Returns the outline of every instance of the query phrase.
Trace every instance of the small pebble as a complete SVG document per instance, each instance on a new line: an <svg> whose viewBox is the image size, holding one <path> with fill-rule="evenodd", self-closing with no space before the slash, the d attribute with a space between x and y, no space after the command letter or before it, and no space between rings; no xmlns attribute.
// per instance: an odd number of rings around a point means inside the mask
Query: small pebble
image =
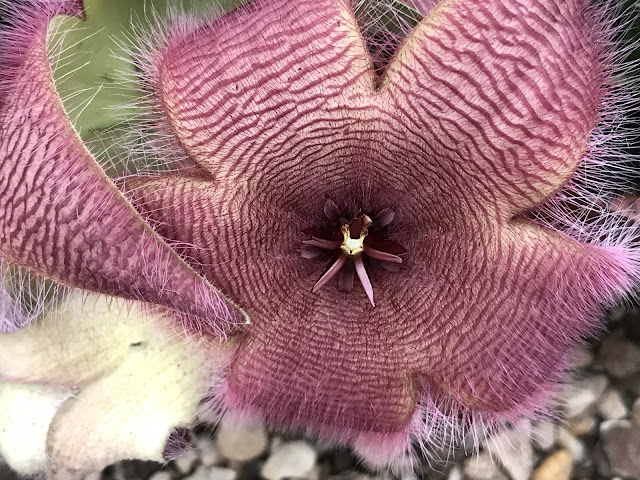
<svg viewBox="0 0 640 480"><path fill-rule="evenodd" d="M200 459L203 465L208 466L212 466L217 465L222 462L222 457L220 453L216 444L212 440L207 438L202 437L197 439L197 447L200 452Z"/></svg>
<svg viewBox="0 0 640 480"><path fill-rule="evenodd" d="M220 453L226 458L233 461L245 461L253 459L259 456L266 451L268 444L268 439L266 431L262 424L255 424L249 425L234 421L229 417L224 417L220 424L217 434L217 443Z"/></svg>
<svg viewBox="0 0 640 480"><path fill-rule="evenodd" d="M531 480L569 480L571 477L573 463L572 456L567 450L558 450L543 461L536 469L533 473Z"/></svg>
<svg viewBox="0 0 640 480"><path fill-rule="evenodd" d="M149 479L150 480L172 480L172 476L169 472L165 471L159 471L152 475Z"/></svg>
<svg viewBox="0 0 640 480"><path fill-rule="evenodd" d="M627 415L628 410L620 393L616 390L610 389L603 394L598 404L598 413L606 420L615 420L623 418Z"/></svg>
<svg viewBox="0 0 640 480"><path fill-rule="evenodd" d="M186 474L190 473L194 465L198 458L198 452L194 449L190 449L181 453L174 461L175 465L181 473Z"/></svg>
<svg viewBox="0 0 640 480"><path fill-rule="evenodd" d="M499 470L494 460L486 450L476 455L465 460L463 469L465 476L473 480L508 480L506 476Z"/></svg>
<svg viewBox="0 0 640 480"><path fill-rule="evenodd" d="M555 444L555 426L553 422L549 420L544 419L533 423L531 435L534 446L538 449L545 452L551 450Z"/></svg>
<svg viewBox="0 0 640 480"><path fill-rule="evenodd" d="M565 412L568 418L572 418L584 413L592 407L598 400L607 388L608 380L605 375L591 375L565 387L562 393L562 399Z"/></svg>
<svg viewBox="0 0 640 480"><path fill-rule="evenodd" d="M272 455L280 448L285 444L284 440L280 437L278 436L274 436L276 437L273 437L270 444L269 449L270 454Z"/></svg>
<svg viewBox="0 0 640 480"><path fill-rule="evenodd" d="M597 423L595 418L592 414L584 413L568 420L568 430L576 437L582 437L587 435L593 431Z"/></svg>
<svg viewBox="0 0 640 480"><path fill-rule="evenodd" d="M557 434L558 444L571 454L573 460L578 462L584 459L585 455L585 448L582 442L575 437L565 428L559 427L557 430Z"/></svg>
<svg viewBox="0 0 640 480"><path fill-rule="evenodd" d="M514 428L500 432L486 442L485 447L502 465L509 474L512 480L528 480L531 474L533 466L533 451L531 443L531 423L527 421L523 421Z"/></svg>
<svg viewBox="0 0 640 480"><path fill-rule="evenodd" d="M287 477L304 478L311 473L316 462L317 458L317 453L309 444L303 441L295 441L284 444L271 455L264 464L261 470L261 475L267 480L280 480Z"/></svg>
<svg viewBox="0 0 640 480"><path fill-rule="evenodd" d="M450 470L447 480L463 480L463 473L461 469L457 466L456 466Z"/></svg>
<svg viewBox="0 0 640 480"><path fill-rule="evenodd" d="M238 473L234 470L228 468L212 467L208 467L208 475L207 480L236 480Z"/></svg>
<svg viewBox="0 0 640 480"><path fill-rule="evenodd" d="M603 453L608 463L599 465L600 472L609 471L614 475L636 479L640 478L640 427L629 420L610 420L602 423L600 430L601 438L600 440Z"/></svg>
<svg viewBox="0 0 640 480"><path fill-rule="evenodd" d="M603 342L598 353L597 361L611 375L618 378L624 378L640 372L640 348L628 339L622 337L620 333L608 336Z"/></svg>
<svg viewBox="0 0 640 480"><path fill-rule="evenodd" d="M640 398L637 398L632 406L631 417L635 424L640 427Z"/></svg>

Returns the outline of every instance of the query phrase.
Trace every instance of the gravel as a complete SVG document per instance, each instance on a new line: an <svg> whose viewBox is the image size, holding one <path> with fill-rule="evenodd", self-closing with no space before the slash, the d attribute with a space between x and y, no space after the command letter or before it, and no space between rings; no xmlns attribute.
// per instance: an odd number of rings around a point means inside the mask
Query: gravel
<svg viewBox="0 0 640 480"><path fill-rule="evenodd" d="M514 428L510 430L506 430L494 436L485 443L485 448L502 466L512 480L526 480L530 477L533 467L533 448L531 440L531 423L528 421L523 421Z"/></svg>
<svg viewBox="0 0 640 480"><path fill-rule="evenodd" d="M488 451L484 451L473 457L465 459L463 472L469 479L476 480L508 480L508 477L500 471L498 465Z"/></svg>
<svg viewBox="0 0 640 480"><path fill-rule="evenodd" d="M261 469L261 476L267 480L282 480L286 478L304 478L311 479L313 470L316 465L317 457L317 452L310 444L304 441L295 441L283 444L273 451Z"/></svg>
<svg viewBox="0 0 640 480"><path fill-rule="evenodd" d="M553 448L556 442L556 424L548 419L543 419L533 423L532 427L531 436L532 443L535 448L543 452L548 452Z"/></svg>
<svg viewBox="0 0 640 480"><path fill-rule="evenodd" d="M601 474L606 475L617 475L627 478L640 478L640 427L634 423L628 420L610 420L602 423L600 430L601 432L601 437L597 447L601 449L598 456L598 469Z"/></svg>
<svg viewBox="0 0 640 480"><path fill-rule="evenodd" d="M221 455L229 460L237 462L243 462L257 458L265 452L269 444L268 435L263 425L257 423L247 424L226 417L222 421L216 436L217 444Z"/></svg>
<svg viewBox="0 0 640 480"><path fill-rule="evenodd" d="M573 458L571 453L566 450L558 450L543 460L535 470L532 475L532 480L570 480L573 468Z"/></svg>

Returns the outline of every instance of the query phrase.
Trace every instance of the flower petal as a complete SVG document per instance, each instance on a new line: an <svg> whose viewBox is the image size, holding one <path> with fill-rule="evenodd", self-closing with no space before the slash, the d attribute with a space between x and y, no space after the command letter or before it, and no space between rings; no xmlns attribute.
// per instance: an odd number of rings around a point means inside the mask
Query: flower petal
<svg viewBox="0 0 640 480"><path fill-rule="evenodd" d="M0 195L0 255L6 260L68 285L99 292L152 302L197 316L216 326L231 321L242 321L241 315L224 301L213 287L200 277L169 248L137 214L109 180L84 146L65 113L53 82L47 51L47 28L50 18L57 13L81 14L81 2L60 0L46 1L33 0L13 8L11 20L15 26L3 28L0 49Z"/></svg>
<svg viewBox="0 0 640 480"><path fill-rule="evenodd" d="M25 384L0 384L0 450L0 456L20 475L34 475L44 470L47 462L46 447L46 438L50 423L60 405L72 394L71 390L59 387Z"/></svg>
<svg viewBox="0 0 640 480"><path fill-rule="evenodd" d="M407 323L398 319L414 319L415 309L395 301L389 288L401 277L380 276L380 269L371 271L377 281L376 308L371 307L365 290L358 284L349 294L327 287L313 294L313 286L326 268L325 263L302 260L297 252L299 241L305 237L297 228L307 220L284 210L271 210L247 194L245 187L187 178L166 177L155 179L128 179L125 188L131 201L143 214L159 224L158 230L181 246L184 254L231 298L248 311L252 324L241 337L228 380L230 407L255 413L277 426L315 429L344 442L360 434L358 429L402 433L415 407L415 385L408 374L414 354L406 355ZM285 403L274 409L273 398L284 398ZM321 201L317 210L324 216Z"/></svg>
<svg viewBox="0 0 640 480"><path fill-rule="evenodd" d="M340 254L333 262L328 269L319 279L314 286L312 292L315 292L319 290L331 280L338 275L348 259L347 255Z"/></svg>
<svg viewBox="0 0 640 480"><path fill-rule="evenodd" d="M429 202L477 211L476 205L484 204L491 215L508 217L538 205L561 187L574 172L582 160L589 136L596 123L607 77L599 27L588 0L557 1L553 0L445 0L432 10L409 36L388 69L382 86L392 105L393 121L388 122L397 138L403 138L417 180L423 188L416 187L413 193L429 197Z"/></svg>
<svg viewBox="0 0 640 480"><path fill-rule="evenodd" d="M396 434L404 432L414 411L417 396L416 385L408 371L402 371L403 360L388 351L382 350L377 340L348 331L356 326L354 318L347 318L347 326L336 317L346 312L337 311L328 318L318 316L313 309L299 312L299 319L270 319L271 323L278 323L277 328L264 323L239 345L226 380L225 405L232 410L250 415L258 415L277 428L302 429L319 433L327 439L347 444L363 433ZM330 327L339 330L330 332Z"/></svg>
<svg viewBox="0 0 640 480"><path fill-rule="evenodd" d="M270 209L248 195L244 187L186 178L167 177L155 179L128 179L126 190L135 206L158 225L159 231L175 242L199 269L249 312L252 322L233 359L223 396L229 408L261 415L274 426L312 429L338 441L348 442L376 432L390 435L386 453L398 450L416 407L418 379L426 378L433 396L442 391L470 410L497 414L529 411L531 400L561 371L563 356L572 340L594 328L600 303L606 303L626 289L637 267L632 258L606 249L582 245L526 223L476 225L476 221L452 231L428 231L421 236L403 235L407 252L402 273L389 276L373 261L368 273L376 293L376 308L370 307L365 290L356 286L348 295L332 287L310 294L325 265L299 259L297 244L305 236L296 230L300 218L290 212ZM273 398L284 400L274 409ZM263 218L276 218L278 222L265 222Z"/></svg>
<svg viewBox="0 0 640 480"><path fill-rule="evenodd" d="M365 242L364 247L364 253L370 257L378 260L385 261L393 263L402 263L402 258L398 256L384 251L378 250L369 246Z"/></svg>
<svg viewBox="0 0 640 480"><path fill-rule="evenodd" d="M157 224L157 231L172 242L175 249L233 301L245 308L251 319L261 308L279 310L278 303L298 290L300 276L308 276L315 271L313 263L302 258L298 252L301 240L307 237L299 230L308 222L295 213L256 199L244 184L209 182L197 178L174 176L153 178L128 178L122 187L132 204L150 221Z"/></svg>
<svg viewBox="0 0 640 480"><path fill-rule="evenodd" d="M375 305L372 286L364 265L363 261L362 256L358 256L353 259L354 263L355 269L361 284L363 287L371 304L375 307Z"/></svg>
<svg viewBox="0 0 640 480"><path fill-rule="evenodd" d="M123 458L143 458L161 461L165 443L175 427L188 426L195 420L196 407L206 391L209 376L228 365L229 352L217 341L208 343L194 339L186 340L161 327L171 324L161 312L150 313L144 304L72 292L66 304L47 317L42 326L38 321L28 328L0 337L0 375L4 381L23 382L36 382L79 387L79 391L66 401L54 417L52 409L34 411L33 415L50 412L51 428L45 420L44 434L48 430L47 455L53 463L48 467L54 478L66 480L84 475ZM20 392L20 385L0 385L0 400L6 392L10 399ZM0 449L5 438L0 438Z"/></svg>
<svg viewBox="0 0 640 480"><path fill-rule="evenodd" d="M250 191L284 204L305 204L299 199L324 198L351 179L357 178L367 153L363 152L354 158L360 139L371 130L368 108L373 90L373 71L349 3L344 0L259 0L224 17L190 37L174 39L161 57L155 74L158 99L175 133L192 158L220 182L247 183Z"/></svg>
<svg viewBox="0 0 640 480"><path fill-rule="evenodd" d="M579 340L595 331L605 308L623 295L637 276L639 265L637 252L626 251L618 246L609 248L580 244L537 226L522 223L502 227L495 231L497 237L478 234L471 243L457 245L456 249L451 248L460 232L444 236L434 234L409 248L424 260L418 265L407 265L403 273L415 287L420 310L429 313L406 328L416 342L413 350L418 369L428 381L430 395L457 400L476 415L494 415L486 422L513 420L520 414L531 415L542 405L538 401L551 383L559 379L566 364L567 353Z"/></svg>

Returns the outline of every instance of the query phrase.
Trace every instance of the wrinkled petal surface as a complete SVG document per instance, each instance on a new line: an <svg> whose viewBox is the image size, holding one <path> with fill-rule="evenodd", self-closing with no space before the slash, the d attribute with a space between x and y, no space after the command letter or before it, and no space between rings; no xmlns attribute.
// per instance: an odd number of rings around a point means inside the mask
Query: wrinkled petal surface
<svg viewBox="0 0 640 480"><path fill-rule="evenodd" d="M252 324L234 331L234 354L224 383L216 393L233 413L263 416L271 425L312 431L339 442L352 443L373 463L391 463L391 452L407 449L421 406L443 404L455 407L442 415L447 425L479 415L480 421L507 420L535 412L542 391L561 374L568 348L595 327L603 306L630 288L638 276L638 255L619 243L586 245L527 221L523 216L563 187L581 163L602 102L608 67L603 64L603 41L588 0L444 0L433 8L422 0L414 5L429 12L405 40L380 78L373 65L349 3L341 0L258 0L192 33L169 35L166 48L154 55L152 77L159 106L178 141L201 171L198 178L177 175L125 179L121 189L141 216L131 214L136 226L146 218L194 270L247 312ZM300 257L304 231L322 226L327 197L336 202L341 214L395 212L388 238L406 248L400 271L391 274L375 263L366 267L371 289L357 284L349 294L327 285L315 293L312 288L329 264ZM134 422L119 399L108 395L107 388L156 365L131 347L120 361L120 345L112 349L115 366L66 403L49 447L58 476L79 474L122 453L100 444L102 438L113 439L113 446L130 441L124 432L94 425L94 405ZM8 376L15 379L37 370L6 361ZM87 430L101 433L84 445L75 443ZM87 464L74 457L75 450L87 447ZM7 102L0 120L18 115ZM75 425L65 419L77 415L88 420ZM131 207L116 191L120 207ZM368 301L375 291L375 309ZM51 377L46 371L33 378Z"/></svg>
<svg viewBox="0 0 640 480"><path fill-rule="evenodd" d="M15 8L14 28L4 28L0 48L0 98L0 255L6 260L71 286L156 303L197 316L216 327L230 321L240 321L241 316L219 296L215 289L200 277L169 248L137 214L108 179L82 143L66 115L53 83L46 42L48 21L55 13L82 14L81 2L56 0L48 2L31 1Z"/></svg>
<svg viewBox="0 0 640 480"><path fill-rule="evenodd" d="M489 412L516 410L556 373L571 340L595 324L599 298L594 292L621 293L633 268L623 256L600 248L581 245L526 223L506 226L484 236L471 225L446 234L432 233L406 245L416 256L408 258L401 275L387 276L381 268L371 270L378 290L376 308L370 307L363 289L346 294L330 287L312 296L308 295L323 267L312 262L301 262L287 231L269 230L251 208L239 219L224 213L228 205L207 181L172 177L163 179L130 181L132 200L140 211L162 225L158 231L182 245L196 245L181 251L209 278L240 305L245 305L253 323L237 349L227 380L227 404L239 410L258 410L272 422L304 428L312 423L332 437L352 438L356 431L387 433L402 431L414 412L422 378L428 380L432 394L447 394L468 408ZM604 267L612 278L600 279L598 272ZM461 237L474 239L468 244L460 244ZM279 262L267 263L270 252ZM235 274L242 265L242 278ZM567 284L565 278L579 279ZM272 398L280 398L276 407Z"/></svg>
<svg viewBox="0 0 640 480"><path fill-rule="evenodd" d="M408 147L398 146L397 151L404 154L406 164L411 165L421 188L415 193L428 196L441 195L450 205L446 214L461 207L477 214L500 215L504 220L516 213L535 207L564 185L582 161L589 136L597 121L606 77L603 61L603 45L588 3L582 0L486 1L443 0L411 33L389 67L382 88L390 102L393 120L386 123L395 130L393 137L402 139Z"/></svg>
<svg viewBox="0 0 640 480"><path fill-rule="evenodd" d="M350 8L340 1L296 2L256 2L189 36L171 41L157 67L158 97L181 144L213 180L175 179L139 180L129 185L132 201L209 278L248 312L253 322L240 341L226 383L227 404L237 410L258 411L274 424L316 429L333 438L353 440L357 431L394 436L406 429L420 395L449 396L466 409L481 412L527 413L540 389L559 374L567 347L594 327L600 306L628 288L637 267L625 251L583 245L513 217L545 201L569 179L583 158L589 134L596 123L605 75L601 47L585 1L444 1L431 10L404 42L378 85ZM329 288L309 294L325 266L299 257L300 231L317 225L327 197L344 207L355 201L364 212L394 207L394 223L408 252L398 275L370 269L377 308L371 308L361 287L348 294Z"/></svg>
<svg viewBox="0 0 640 480"><path fill-rule="evenodd" d="M350 188L362 171L370 149L362 146L363 137L377 128L371 113L373 74L357 25L346 0L259 0L224 17L193 35L170 44L157 68L157 94L174 131L192 158L226 189L239 185L264 202L266 210L272 204L308 215L300 208L305 202L341 188Z"/></svg>

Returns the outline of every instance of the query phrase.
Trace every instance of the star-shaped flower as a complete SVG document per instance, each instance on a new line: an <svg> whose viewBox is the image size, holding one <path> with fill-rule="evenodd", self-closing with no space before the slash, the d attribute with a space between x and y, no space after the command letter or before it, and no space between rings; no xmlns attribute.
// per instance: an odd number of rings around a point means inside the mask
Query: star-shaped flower
<svg viewBox="0 0 640 480"><path fill-rule="evenodd" d="M74 287L150 302L172 310L187 331L211 337L226 332L234 349L223 384L211 388L211 407L264 419L273 427L307 431L352 447L374 465L402 464L410 453L410 440L433 445L453 426L496 425L536 412L561 375L568 349L596 327L604 308L636 285L639 252L629 233L615 229L615 219L601 214L602 222L580 222L589 205L577 212L562 210L566 198L577 198L581 172L599 162L592 135L614 97L604 16L586 0L442 0L404 38L391 58L377 57L348 0L260 0L206 23L176 22L161 33L161 43L147 52L141 87L150 94L155 131L173 138L172 156L183 154L171 173L124 177L117 187L106 178L73 131L56 96L45 53L47 19L55 12L80 13L78 2L46 2L11 31L22 35L2 50L3 96L0 105L0 255L7 260Z"/></svg>

